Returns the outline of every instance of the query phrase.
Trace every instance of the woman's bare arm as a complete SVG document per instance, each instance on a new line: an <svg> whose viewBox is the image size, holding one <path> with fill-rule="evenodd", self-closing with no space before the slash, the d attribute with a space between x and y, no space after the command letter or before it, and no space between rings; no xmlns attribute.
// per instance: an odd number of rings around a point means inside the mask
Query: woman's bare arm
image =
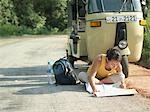
<svg viewBox="0 0 150 112"><path fill-rule="evenodd" d="M95 86L96 85L94 84L99 82L96 80L95 79L95 77L97 73L98 68L101 62L101 55L99 55L94 59L88 74L88 79L93 91L93 93L98 91L97 90ZM97 82L96 82L94 81L97 81Z"/></svg>

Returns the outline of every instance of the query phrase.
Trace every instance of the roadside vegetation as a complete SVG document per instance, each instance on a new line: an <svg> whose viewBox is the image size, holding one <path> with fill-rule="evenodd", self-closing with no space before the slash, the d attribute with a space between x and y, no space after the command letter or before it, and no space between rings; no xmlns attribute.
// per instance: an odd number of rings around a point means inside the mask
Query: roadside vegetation
<svg viewBox="0 0 150 112"><path fill-rule="evenodd" d="M140 61L136 63L150 69L150 0L147 0L148 7L149 11L148 13L148 17L146 18L147 24L145 27L145 31L144 38L143 46L142 55Z"/></svg>
<svg viewBox="0 0 150 112"><path fill-rule="evenodd" d="M136 63L139 64L147 68L150 68L150 17L147 18L147 19L147 24L145 28L144 42L143 45L142 55L140 61ZM150 16L150 12L149 15Z"/></svg>
<svg viewBox="0 0 150 112"><path fill-rule="evenodd" d="M56 34L61 32L61 34L64 33L66 33L67 23L67 13L66 9L67 7L67 0L20 0L1 0L0 3L0 36L19 35L28 34L32 35L43 34Z"/></svg>

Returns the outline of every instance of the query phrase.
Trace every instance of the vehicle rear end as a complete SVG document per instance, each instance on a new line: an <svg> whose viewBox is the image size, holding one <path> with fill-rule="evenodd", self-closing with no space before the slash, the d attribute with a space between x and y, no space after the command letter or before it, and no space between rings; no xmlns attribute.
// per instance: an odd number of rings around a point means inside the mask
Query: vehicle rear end
<svg viewBox="0 0 150 112"><path fill-rule="evenodd" d="M100 53L106 53L107 48L112 48L116 46L118 46L120 41L126 41L126 43L123 43L128 45L129 49L124 51L125 55L129 55L129 61L131 62L135 62L139 60L141 56L141 54L143 43L143 38L144 30L143 25L145 21L143 19L143 15L141 7L140 0L88 0L87 12L86 17L86 24L87 44L87 48L88 56L89 60L93 60L96 55Z"/></svg>

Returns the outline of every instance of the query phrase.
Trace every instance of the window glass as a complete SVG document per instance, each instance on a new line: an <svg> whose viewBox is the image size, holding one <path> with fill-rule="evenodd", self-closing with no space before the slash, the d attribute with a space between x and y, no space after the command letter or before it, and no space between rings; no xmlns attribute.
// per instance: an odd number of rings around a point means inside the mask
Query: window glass
<svg viewBox="0 0 150 112"><path fill-rule="evenodd" d="M104 12L132 12L141 11L141 7L140 0L89 0L88 5L88 9L89 13Z"/></svg>

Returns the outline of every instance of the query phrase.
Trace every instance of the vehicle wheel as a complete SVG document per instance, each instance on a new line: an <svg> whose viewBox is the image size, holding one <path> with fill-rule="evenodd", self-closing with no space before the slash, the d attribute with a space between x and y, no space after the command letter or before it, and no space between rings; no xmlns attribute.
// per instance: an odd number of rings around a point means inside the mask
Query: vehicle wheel
<svg viewBox="0 0 150 112"><path fill-rule="evenodd" d="M124 75L125 73L125 78L129 77L128 76L129 71L128 66L128 55L127 57L126 55L122 57L122 61L121 62Z"/></svg>
<svg viewBox="0 0 150 112"><path fill-rule="evenodd" d="M71 56L66 57L68 58L68 60L71 64L74 69L74 67L75 57Z"/></svg>

